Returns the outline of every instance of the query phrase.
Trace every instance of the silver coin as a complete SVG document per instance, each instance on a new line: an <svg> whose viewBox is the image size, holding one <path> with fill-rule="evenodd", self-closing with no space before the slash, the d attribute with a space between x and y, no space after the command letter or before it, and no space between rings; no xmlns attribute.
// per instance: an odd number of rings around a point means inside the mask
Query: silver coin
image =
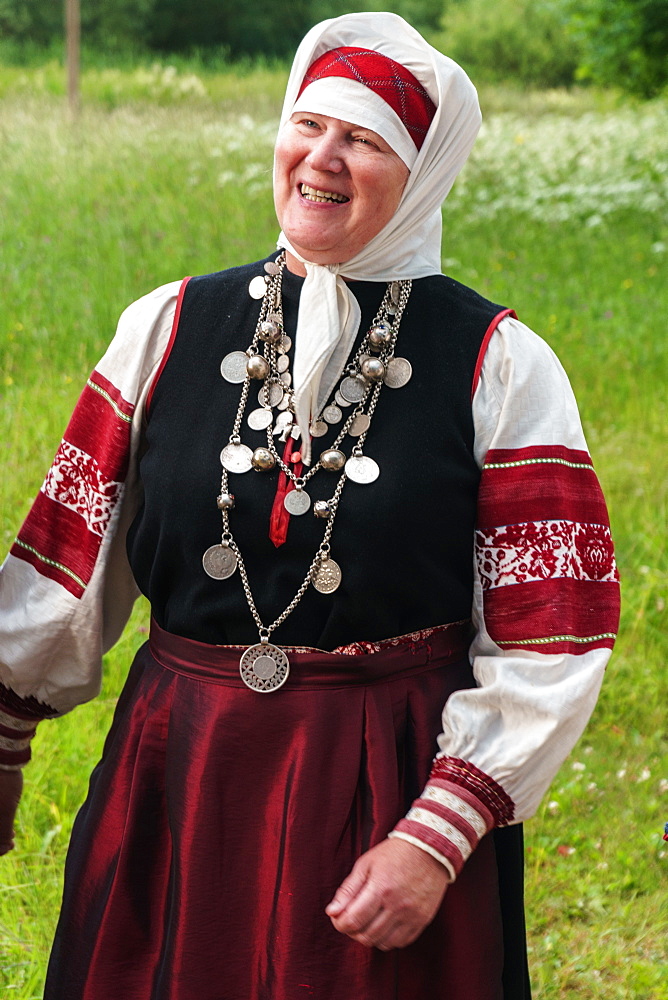
<svg viewBox="0 0 668 1000"><path fill-rule="evenodd" d="M399 303L400 298L401 288L399 282L393 281L390 286L390 292L391 300L395 305Z"/></svg>
<svg viewBox="0 0 668 1000"><path fill-rule="evenodd" d="M252 467L252 459L253 451L247 445L230 443L223 448L220 457L221 463L228 471L236 473L244 473L250 471Z"/></svg>
<svg viewBox="0 0 668 1000"><path fill-rule="evenodd" d="M315 589L324 594L329 594L334 592L339 586L341 582L342 576L341 570L338 564L330 557L325 560L321 560L313 573L311 581Z"/></svg>
<svg viewBox="0 0 668 1000"><path fill-rule="evenodd" d="M277 383L273 383L265 382L258 392L258 400L261 407L267 406L272 407L277 406L283 397L283 387Z"/></svg>
<svg viewBox="0 0 668 1000"><path fill-rule="evenodd" d="M203 567L206 573L213 579L221 580L226 579L233 575L237 567L237 557L233 549L229 546L218 544L210 547L206 550L202 558Z"/></svg>
<svg viewBox="0 0 668 1000"><path fill-rule="evenodd" d="M352 404L349 400L345 399L337 389L334 398L336 403L339 407L346 408L352 405Z"/></svg>
<svg viewBox="0 0 668 1000"><path fill-rule="evenodd" d="M290 395L286 392L282 397L280 401L278 402L277 407L280 410L287 410L290 404Z"/></svg>
<svg viewBox="0 0 668 1000"><path fill-rule="evenodd" d="M280 273L280 268L274 261L269 261L264 264L264 269L267 274L274 276Z"/></svg>
<svg viewBox="0 0 668 1000"><path fill-rule="evenodd" d="M396 357L388 362L384 379L384 384L391 388L398 388L402 387L408 383L412 376L412 368L411 364L406 358Z"/></svg>
<svg viewBox="0 0 668 1000"><path fill-rule="evenodd" d="M248 415L247 420L249 427L255 431L259 431L265 429L271 425L273 418L272 410L268 408L263 407L255 409Z"/></svg>
<svg viewBox="0 0 668 1000"><path fill-rule="evenodd" d="M233 384L243 383L245 381L247 374L246 366L249 359L245 352L239 351L228 353L221 362L220 370L223 377L229 382Z"/></svg>
<svg viewBox="0 0 668 1000"><path fill-rule="evenodd" d="M348 478L359 484L368 484L374 482L378 477L380 473L380 469L377 463L371 457L363 456L351 456L347 461L345 465L345 471Z"/></svg>
<svg viewBox="0 0 668 1000"><path fill-rule="evenodd" d="M264 296L267 288L267 282L264 275L257 275L249 282L249 293L252 299L261 300Z"/></svg>
<svg viewBox="0 0 668 1000"><path fill-rule="evenodd" d="M292 382L292 377L289 371L282 371L279 376L282 383L287 386L290 386Z"/></svg>
<svg viewBox="0 0 668 1000"><path fill-rule="evenodd" d="M277 364L277 368L279 373L283 373L288 369L289 365L289 358L284 353L278 357Z"/></svg>
<svg viewBox="0 0 668 1000"><path fill-rule="evenodd" d="M270 643L258 643L245 650L240 659L240 672L242 680L248 687L257 692L266 693L276 690L284 684L289 674L289 661L285 651Z"/></svg>
<svg viewBox="0 0 668 1000"><path fill-rule="evenodd" d="M305 513L310 509L311 501L309 494L303 489L293 489L287 493L284 499L284 507L291 515L301 515Z"/></svg>
<svg viewBox="0 0 668 1000"><path fill-rule="evenodd" d="M333 424L337 423L341 420L343 415L341 409L333 404L326 407L323 411L322 415L325 421L329 424Z"/></svg>
<svg viewBox="0 0 668 1000"><path fill-rule="evenodd" d="M328 425L324 421L320 420L316 420L311 423L310 428L310 432L312 436L317 438L325 435L328 431Z"/></svg>
<svg viewBox="0 0 668 1000"><path fill-rule="evenodd" d="M283 335L280 342L277 346L278 351L282 353L287 353L291 349L292 343L291 339L288 335Z"/></svg>
<svg viewBox="0 0 668 1000"><path fill-rule="evenodd" d="M348 430L348 432L351 436L358 437L369 429L371 420L367 414L361 413L355 416L352 421Z"/></svg>
<svg viewBox="0 0 668 1000"><path fill-rule="evenodd" d="M364 382L355 377L347 376L342 381L339 390L343 397L353 403L357 403L363 400L366 394L367 388Z"/></svg>

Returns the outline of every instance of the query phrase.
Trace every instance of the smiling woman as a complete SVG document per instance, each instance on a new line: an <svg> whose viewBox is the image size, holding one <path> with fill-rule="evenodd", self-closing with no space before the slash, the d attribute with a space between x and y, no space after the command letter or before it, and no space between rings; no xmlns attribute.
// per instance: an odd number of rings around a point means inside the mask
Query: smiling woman
<svg viewBox="0 0 668 1000"><path fill-rule="evenodd" d="M74 827L44 1000L298 1000L526 1000L530 996L524 936L521 821L530 815L591 712L616 629L618 589L607 517L566 377L550 350L513 315L440 273L441 206L473 144L481 120L475 90L463 71L393 14L356 14L327 21L308 32L294 60L276 143L274 177L279 249L260 262L163 286L127 308L110 348L89 379L44 484L0 574L0 852L11 849L13 819L35 726L97 694L101 655L119 636L139 589L151 600L150 639L136 656L87 798Z"/></svg>
<svg viewBox="0 0 668 1000"><path fill-rule="evenodd" d="M277 216L287 238L297 252L315 264L340 264L357 255L384 227L395 214L409 174L409 168L381 136L372 131L329 116L296 112L282 127L275 147L274 198ZM297 257L289 254L290 270L306 275L306 270Z"/></svg>

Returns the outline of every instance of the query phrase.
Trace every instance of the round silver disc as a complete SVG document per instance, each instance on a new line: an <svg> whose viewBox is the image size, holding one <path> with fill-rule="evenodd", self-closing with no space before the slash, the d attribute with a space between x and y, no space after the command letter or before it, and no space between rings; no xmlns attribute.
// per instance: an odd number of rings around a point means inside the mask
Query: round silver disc
<svg viewBox="0 0 668 1000"><path fill-rule="evenodd" d="M395 305L399 303L401 288L398 281L393 281L390 286L390 292L391 300Z"/></svg>
<svg viewBox="0 0 668 1000"><path fill-rule="evenodd" d="M206 550L202 558L202 562L204 570L212 579L221 580L226 579L233 575L237 567L237 557L234 551L231 547L218 544L210 547Z"/></svg>
<svg viewBox="0 0 668 1000"><path fill-rule="evenodd" d="M364 383L355 377L347 376L342 381L339 390L343 397L353 403L357 403L364 399L366 392L366 387Z"/></svg>
<svg viewBox="0 0 668 1000"><path fill-rule="evenodd" d="M346 408L352 405L351 402L341 395L340 391L336 390L334 398L336 403L339 407Z"/></svg>
<svg viewBox="0 0 668 1000"><path fill-rule="evenodd" d="M289 358L284 354L280 354L277 360L277 368L280 374L288 370L289 364Z"/></svg>
<svg viewBox="0 0 668 1000"><path fill-rule="evenodd" d="M303 489L300 490L295 488L288 492L284 498L284 508L292 515L301 515L305 513L310 509L311 501L309 494Z"/></svg>
<svg viewBox="0 0 668 1000"><path fill-rule="evenodd" d="M283 387L274 382L263 384L258 393L258 401L263 408L266 404L270 407L277 406L283 397Z"/></svg>
<svg viewBox="0 0 668 1000"><path fill-rule="evenodd" d="M262 407L254 410L248 415L247 421L250 428L256 431L264 430L272 424L273 416L271 409Z"/></svg>
<svg viewBox="0 0 668 1000"><path fill-rule="evenodd" d="M245 650L240 659L240 670L241 678L248 687L257 692L264 693L274 691L283 685L289 676L289 661L285 651L270 643L258 643Z"/></svg>
<svg viewBox="0 0 668 1000"><path fill-rule="evenodd" d="M292 345L292 341L290 337L284 334L281 339L281 340L277 346L278 351L282 353L288 353Z"/></svg>
<svg viewBox="0 0 668 1000"><path fill-rule="evenodd" d="M228 353L223 359L220 368L223 378L230 383L234 384L238 384L245 381L247 374L246 366L249 359L245 352L239 351Z"/></svg>
<svg viewBox="0 0 668 1000"><path fill-rule="evenodd" d="M388 363L384 379L384 384L391 388L398 388L402 387L408 383L412 376L412 367L408 359L395 357Z"/></svg>
<svg viewBox="0 0 668 1000"><path fill-rule="evenodd" d="M367 414L361 413L355 416L352 421L348 430L348 433L352 436L357 437L359 436L368 430L371 422L370 418Z"/></svg>
<svg viewBox="0 0 668 1000"><path fill-rule="evenodd" d="M380 469L377 463L371 458L363 455L361 456L351 456L347 461L345 467L345 471L348 478L359 484L368 484L374 482L378 477L380 473Z"/></svg>
<svg viewBox="0 0 668 1000"><path fill-rule="evenodd" d="M252 459L253 451L248 446L241 444L234 444L230 443L223 448L220 457L221 463L228 471L236 473L244 473L250 471L252 467Z"/></svg>
<svg viewBox="0 0 668 1000"><path fill-rule="evenodd" d="M339 586L341 582L342 576L341 570L338 564L331 557L320 561L318 566L314 571L312 577L312 583L315 589L324 594L329 594L334 592Z"/></svg>
<svg viewBox="0 0 668 1000"><path fill-rule="evenodd" d="M264 296L267 288L267 283L264 275L257 275L249 282L249 293L252 299L261 300Z"/></svg>
<svg viewBox="0 0 668 1000"><path fill-rule="evenodd" d="M282 383L287 386L290 386L292 382L292 377L290 372L286 370L286 371L281 372L279 376Z"/></svg>
<svg viewBox="0 0 668 1000"><path fill-rule="evenodd" d="M310 430L312 436L317 438L323 436L327 433L328 429L328 425L324 421L320 420L316 420L311 423Z"/></svg>
<svg viewBox="0 0 668 1000"><path fill-rule="evenodd" d="M290 404L290 395L287 393L285 393L277 404L278 410L287 410Z"/></svg>
<svg viewBox="0 0 668 1000"><path fill-rule="evenodd" d="M264 269L266 273L273 276L277 275L280 271L280 267L273 261L269 261L264 264Z"/></svg>
<svg viewBox="0 0 668 1000"><path fill-rule="evenodd" d="M338 406L331 404L324 408L322 415L325 421L329 424L333 424L337 423L341 420L343 415L341 410Z"/></svg>

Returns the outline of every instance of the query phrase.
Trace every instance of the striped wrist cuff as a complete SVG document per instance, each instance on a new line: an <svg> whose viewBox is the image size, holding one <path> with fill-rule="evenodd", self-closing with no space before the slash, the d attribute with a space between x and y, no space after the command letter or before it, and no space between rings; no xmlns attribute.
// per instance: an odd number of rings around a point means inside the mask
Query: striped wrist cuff
<svg viewBox="0 0 668 1000"><path fill-rule="evenodd" d="M474 766L452 758L437 758L429 780L420 798L415 800L407 816L398 823L390 836L396 836L415 844L434 856L447 868L452 881L456 878L464 864L483 836L494 827L512 819L514 809L512 801L495 781ZM455 781L448 772L454 772Z"/></svg>
<svg viewBox="0 0 668 1000"><path fill-rule="evenodd" d="M21 719L9 714L6 710L0 709L0 769L15 769L24 766L31 758L30 743L36 731L36 720Z"/></svg>

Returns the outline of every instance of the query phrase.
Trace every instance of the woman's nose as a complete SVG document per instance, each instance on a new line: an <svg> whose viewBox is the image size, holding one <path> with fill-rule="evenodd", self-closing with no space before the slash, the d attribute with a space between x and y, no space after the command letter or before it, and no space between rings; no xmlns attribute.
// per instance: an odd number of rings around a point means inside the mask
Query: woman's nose
<svg viewBox="0 0 668 1000"><path fill-rule="evenodd" d="M343 162L341 145L339 140L332 136L325 135L318 138L306 158L306 162L311 169L332 172L340 172L343 168Z"/></svg>

